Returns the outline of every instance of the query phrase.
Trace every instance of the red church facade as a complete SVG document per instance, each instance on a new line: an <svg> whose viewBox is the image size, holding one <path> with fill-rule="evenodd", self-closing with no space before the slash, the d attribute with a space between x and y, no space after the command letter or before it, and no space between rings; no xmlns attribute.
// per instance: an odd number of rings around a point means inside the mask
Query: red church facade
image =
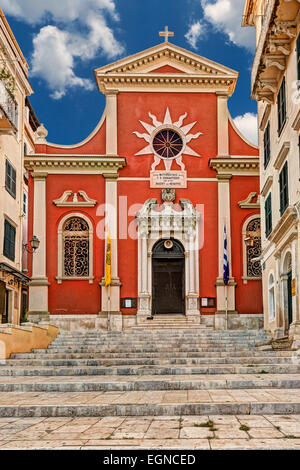
<svg viewBox="0 0 300 470"><path fill-rule="evenodd" d="M258 149L247 141L236 128L228 112L227 101L234 91L238 75L235 71L166 42L97 70L95 75L100 91L106 95L106 107L100 122L94 132L82 143L71 146L56 145L46 142L47 132L42 126L37 133L35 153L26 157L26 167L29 172L30 210L29 239L34 235L40 239L40 247L32 258L29 306L29 318L35 322L47 318L65 328L92 327L117 330L145 323L151 315L177 313L185 316L187 322L200 323L218 328L254 328L262 326L262 301L260 263L259 174ZM111 270L112 281L109 287L104 286L105 248L108 228L111 236L112 253ZM225 287L223 277L224 251L224 226L226 230L229 265L229 284Z"/></svg>

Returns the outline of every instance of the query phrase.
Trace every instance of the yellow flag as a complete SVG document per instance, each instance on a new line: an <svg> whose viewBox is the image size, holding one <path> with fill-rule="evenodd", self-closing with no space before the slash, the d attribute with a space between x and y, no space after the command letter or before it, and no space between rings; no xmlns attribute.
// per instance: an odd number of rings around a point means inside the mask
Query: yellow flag
<svg viewBox="0 0 300 470"><path fill-rule="evenodd" d="M111 283L111 243L110 230L109 228L108 233L106 247L105 269L105 287L109 286Z"/></svg>

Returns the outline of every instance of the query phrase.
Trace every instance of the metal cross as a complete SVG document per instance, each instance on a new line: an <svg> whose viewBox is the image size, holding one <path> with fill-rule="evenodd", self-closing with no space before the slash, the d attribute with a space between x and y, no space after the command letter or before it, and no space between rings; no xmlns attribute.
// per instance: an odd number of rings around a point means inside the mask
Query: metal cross
<svg viewBox="0 0 300 470"><path fill-rule="evenodd" d="M168 42L168 38L170 37L174 37L174 32L171 32L168 30L168 26L165 26L165 30L163 32L159 32L159 36L164 37L165 37L165 42Z"/></svg>

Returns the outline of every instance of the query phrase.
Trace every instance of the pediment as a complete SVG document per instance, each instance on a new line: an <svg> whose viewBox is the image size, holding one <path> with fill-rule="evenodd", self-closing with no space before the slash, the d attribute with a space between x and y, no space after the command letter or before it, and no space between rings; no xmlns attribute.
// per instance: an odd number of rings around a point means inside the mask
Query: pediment
<svg viewBox="0 0 300 470"><path fill-rule="evenodd" d="M106 66L94 70L96 74L106 74L141 73L145 72L148 73L162 66L168 65L182 72L189 73L197 73L216 74L231 77L237 77L238 73L229 68L173 44L167 42L119 60Z"/></svg>
<svg viewBox="0 0 300 470"><path fill-rule="evenodd" d="M187 74L191 80L186 82L197 84L203 86L204 80L208 79L217 80L216 83L223 84L223 90L227 89L230 95L233 93L238 76L237 72L229 68L168 42L165 42L158 45L128 57L122 59L95 70L95 74L100 91L105 93L108 88L113 88L112 83L115 89L124 88L124 83L150 83L152 77L158 77L161 84L165 81L167 76L172 78L176 77L179 81L182 75L182 80L187 80Z"/></svg>

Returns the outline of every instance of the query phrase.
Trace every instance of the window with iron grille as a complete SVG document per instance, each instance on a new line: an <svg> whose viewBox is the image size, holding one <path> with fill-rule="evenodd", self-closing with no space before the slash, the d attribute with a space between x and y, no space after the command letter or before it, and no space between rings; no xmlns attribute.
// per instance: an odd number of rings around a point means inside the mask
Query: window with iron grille
<svg viewBox="0 0 300 470"><path fill-rule="evenodd" d="M280 213L282 216L288 206L289 202L288 178L288 162L286 161L279 175L280 195Z"/></svg>
<svg viewBox="0 0 300 470"><path fill-rule="evenodd" d="M89 228L87 222L79 217L73 217L66 222L63 232L64 248L64 276L69 277L87 277L89 274Z"/></svg>
<svg viewBox="0 0 300 470"><path fill-rule="evenodd" d="M268 122L268 124L265 130L264 135L264 168L266 168L270 160L270 122Z"/></svg>
<svg viewBox="0 0 300 470"><path fill-rule="evenodd" d="M15 242L16 230L14 226L10 224L6 219L4 222L4 243L3 252L4 256L5 256L12 261L16 260L15 259Z"/></svg>
<svg viewBox="0 0 300 470"><path fill-rule="evenodd" d="M261 228L260 217L251 220L248 224L246 230L247 237L250 237L250 242L247 246L247 277L254 278L261 277L261 266L260 259L258 259L261 255Z"/></svg>
<svg viewBox="0 0 300 470"><path fill-rule="evenodd" d="M278 94L277 102L278 122L278 134L280 135L286 120L286 92L285 77L284 77L280 88Z"/></svg>
<svg viewBox="0 0 300 470"><path fill-rule="evenodd" d="M271 192L266 199L265 202L265 223L266 233L266 237L270 236L269 235L272 231L272 199Z"/></svg>
<svg viewBox="0 0 300 470"><path fill-rule="evenodd" d="M16 171L13 166L12 166L8 160L6 160L6 164L5 169L6 173L5 174L5 187L6 189L12 197L16 198Z"/></svg>

